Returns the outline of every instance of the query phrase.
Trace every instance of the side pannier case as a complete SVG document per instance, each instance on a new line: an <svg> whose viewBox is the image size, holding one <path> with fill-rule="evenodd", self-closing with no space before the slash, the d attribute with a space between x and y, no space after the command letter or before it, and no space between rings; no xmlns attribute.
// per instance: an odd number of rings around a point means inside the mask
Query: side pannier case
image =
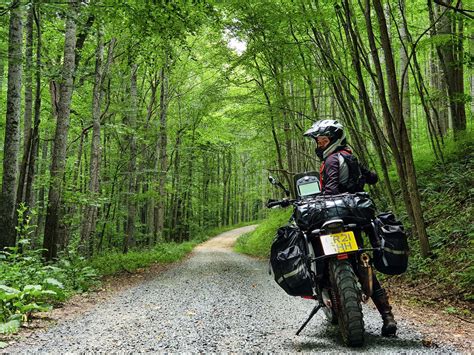
<svg viewBox="0 0 474 355"><path fill-rule="evenodd" d="M382 250L375 250L373 260L375 268L382 273L389 275L398 275L403 273L406 271L408 264L409 249L406 235L402 223L398 221L393 214L394 213L389 212L387 213L383 213L377 216L374 221L375 232L377 239L375 247L380 247Z"/></svg>
<svg viewBox="0 0 474 355"><path fill-rule="evenodd" d="M303 233L297 228L290 226L285 226L278 229L277 233L271 247L270 260L271 267L274 275L275 280L289 295L296 296L312 296L311 276L309 268L307 248Z"/></svg>

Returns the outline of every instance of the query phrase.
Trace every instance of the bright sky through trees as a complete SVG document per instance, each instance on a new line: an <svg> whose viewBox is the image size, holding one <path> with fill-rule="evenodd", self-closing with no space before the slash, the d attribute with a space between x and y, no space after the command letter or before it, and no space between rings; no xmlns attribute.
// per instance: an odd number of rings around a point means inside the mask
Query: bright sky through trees
<svg viewBox="0 0 474 355"><path fill-rule="evenodd" d="M224 39L226 40L228 48L229 48L236 52L239 56L245 51L247 47L247 43L246 42L241 40L234 36L230 30L226 29L225 31L224 29Z"/></svg>

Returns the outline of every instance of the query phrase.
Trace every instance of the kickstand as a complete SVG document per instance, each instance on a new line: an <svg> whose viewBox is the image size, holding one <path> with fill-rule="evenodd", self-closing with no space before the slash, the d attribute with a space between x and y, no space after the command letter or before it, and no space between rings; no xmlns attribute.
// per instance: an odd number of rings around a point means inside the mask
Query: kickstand
<svg viewBox="0 0 474 355"><path fill-rule="evenodd" d="M314 307L306 321L305 321L296 333L296 335L299 335L300 333L305 327L308 323L318 311L321 307L321 304L319 304Z"/></svg>

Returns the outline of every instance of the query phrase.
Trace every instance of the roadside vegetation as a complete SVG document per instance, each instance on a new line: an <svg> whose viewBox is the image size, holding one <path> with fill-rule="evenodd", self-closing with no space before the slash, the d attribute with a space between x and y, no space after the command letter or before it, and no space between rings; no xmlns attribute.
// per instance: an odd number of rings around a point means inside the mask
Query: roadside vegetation
<svg viewBox="0 0 474 355"><path fill-rule="evenodd" d="M474 145L471 135L462 140L446 142L445 151L445 163L436 160L429 150L418 149L416 156L418 178L428 233L432 250L430 257L422 259L418 239L412 234L409 238L411 253L408 271L404 275L391 277L385 276L385 280L395 284L408 286L414 290L412 295L416 301L425 304L438 304L442 300L447 301L443 306L447 312L467 315L474 299L474 250L473 246L474 228ZM284 210L273 210L254 232L245 235L237 240L236 251L267 259L276 229L285 224L291 213L290 209ZM398 217L402 218L406 227L409 223L403 213L398 213Z"/></svg>
<svg viewBox="0 0 474 355"><path fill-rule="evenodd" d="M253 232L247 233L239 237L234 248L237 252L259 257L264 258L269 257L271 243L274 237L276 230L287 222L290 217L291 213L290 209L272 209L265 220L261 222L257 228Z"/></svg>
<svg viewBox="0 0 474 355"><path fill-rule="evenodd" d="M53 263L44 263L41 249L32 248L27 237L34 231L35 227L30 225L29 220L23 223L22 236L17 246L0 253L0 275L2 275L0 282L0 340L2 334L7 335L15 333L19 330L22 324L31 320L35 313L48 311L62 303L75 294L96 289L100 286L101 278L105 276L117 275L123 272L132 273L138 269L146 267L156 263L164 264L179 261L189 253L198 244L214 236L234 228L256 223L252 222L241 223L237 225L214 228L206 233L202 232L193 239L182 243L170 242L163 242L149 249L141 249L132 250L125 254L120 251L106 253L87 259L79 255L71 249L61 254L59 259Z"/></svg>
<svg viewBox="0 0 474 355"><path fill-rule="evenodd" d="M218 227L213 229L206 233L202 232L197 236L189 241L181 243L171 242L157 244L155 247L143 250L133 250L125 254L119 251L106 253L106 254L96 256L87 262L99 275L104 276L112 275L122 272L132 272L140 268L143 268L155 263L170 263L180 260L188 254L198 244L212 237L232 229L256 223L258 222L243 222L232 226Z"/></svg>

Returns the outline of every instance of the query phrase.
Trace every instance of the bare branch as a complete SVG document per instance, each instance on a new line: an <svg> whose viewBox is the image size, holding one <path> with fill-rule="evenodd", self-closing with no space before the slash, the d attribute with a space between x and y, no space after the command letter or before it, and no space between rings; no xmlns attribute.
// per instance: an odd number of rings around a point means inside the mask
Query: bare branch
<svg viewBox="0 0 474 355"><path fill-rule="evenodd" d="M459 8L460 1L457 2L456 6L453 6L449 4L444 3L442 0L433 0L435 3L441 6L445 7L461 14L469 18L474 19L474 16L469 13L474 13L474 10L470 10Z"/></svg>

